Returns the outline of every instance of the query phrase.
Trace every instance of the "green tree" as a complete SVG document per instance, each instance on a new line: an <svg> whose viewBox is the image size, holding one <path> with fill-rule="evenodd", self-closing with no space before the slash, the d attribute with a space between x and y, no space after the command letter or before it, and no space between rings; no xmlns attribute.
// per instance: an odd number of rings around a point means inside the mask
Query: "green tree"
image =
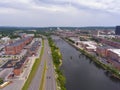
<svg viewBox="0 0 120 90"><path fill-rule="evenodd" d="M4 83L2 82L4 82L2 78L0 78L0 85Z"/></svg>

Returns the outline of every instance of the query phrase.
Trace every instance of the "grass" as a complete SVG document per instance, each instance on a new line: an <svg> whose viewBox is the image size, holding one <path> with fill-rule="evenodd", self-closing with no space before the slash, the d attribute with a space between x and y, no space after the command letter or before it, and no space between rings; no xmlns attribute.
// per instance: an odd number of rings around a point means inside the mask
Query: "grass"
<svg viewBox="0 0 120 90"><path fill-rule="evenodd" d="M44 52L44 40L42 40L42 47L41 52L39 58L36 59L31 71L28 78L23 87L22 90L28 90L29 87L31 82L32 82L32 80L34 77L36 73L38 68L41 61L42 56Z"/></svg>
<svg viewBox="0 0 120 90"><path fill-rule="evenodd" d="M44 67L42 75L42 77L40 85L39 90L44 90L45 79L46 71L46 67L47 69L46 64L46 60L44 66Z"/></svg>
<svg viewBox="0 0 120 90"><path fill-rule="evenodd" d="M62 56L59 49L55 44L51 37L48 37L48 39L51 50L53 62L54 66L56 67L54 68L57 76L56 75L57 87L61 87L60 88L59 90L66 90L65 83L66 83L66 79L63 74L63 73L60 69L61 62L62 58ZM57 88L57 90L58 90L58 89Z"/></svg>

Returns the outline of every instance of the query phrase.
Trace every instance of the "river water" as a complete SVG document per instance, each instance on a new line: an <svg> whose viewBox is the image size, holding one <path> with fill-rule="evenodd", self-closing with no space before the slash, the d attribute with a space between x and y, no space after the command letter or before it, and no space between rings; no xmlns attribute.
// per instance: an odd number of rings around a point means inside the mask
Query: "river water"
<svg viewBox="0 0 120 90"><path fill-rule="evenodd" d="M110 78L107 72L99 67L93 62L85 56L83 55L73 47L63 40L61 39L57 36L52 36L53 39L57 46L59 47L63 57L63 63L61 67L66 78L66 86L67 90L120 90L120 81L116 79Z"/></svg>

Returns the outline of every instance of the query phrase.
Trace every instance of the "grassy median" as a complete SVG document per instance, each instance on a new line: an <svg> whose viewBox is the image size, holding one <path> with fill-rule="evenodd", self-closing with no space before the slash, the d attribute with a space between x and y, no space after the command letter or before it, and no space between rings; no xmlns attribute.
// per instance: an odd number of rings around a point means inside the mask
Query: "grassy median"
<svg viewBox="0 0 120 90"><path fill-rule="evenodd" d="M49 44L51 49L52 55L53 63L55 67L55 71L57 75L56 80L57 82L57 90L62 90L66 90L65 83L66 85L66 80L65 76L64 76L62 71L60 69L61 62L62 58L62 56L59 49L55 44L51 37L48 37ZM58 88L59 86L61 88L59 89Z"/></svg>
<svg viewBox="0 0 120 90"><path fill-rule="evenodd" d="M23 90L28 90L29 87L31 82L32 82L32 80L34 77L40 64L42 56L44 52L44 40L42 38L42 45L41 52L39 58L36 59L33 66L28 78L25 83L22 89Z"/></svg>
<svg viewBox="0 0 120 90"><path fill-rule="evenodd" d="M39 90L44 90L45 86L44 88L45 82L46 71L47 67L46 62L45 60L44 68L42 73L42 77L40 85Z"/></svg>

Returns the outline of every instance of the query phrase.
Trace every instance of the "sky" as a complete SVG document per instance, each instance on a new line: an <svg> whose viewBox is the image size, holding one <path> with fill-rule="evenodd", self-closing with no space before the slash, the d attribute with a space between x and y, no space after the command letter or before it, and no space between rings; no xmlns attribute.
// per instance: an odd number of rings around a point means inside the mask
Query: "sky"
<svg viewBox="0 0 120 90"><path fill-rule="evenodd" d="M60 26L83 27L86 26L113 26L120 25L120 0L0 0L0 26L26 26L41 27Z"/></svg>

